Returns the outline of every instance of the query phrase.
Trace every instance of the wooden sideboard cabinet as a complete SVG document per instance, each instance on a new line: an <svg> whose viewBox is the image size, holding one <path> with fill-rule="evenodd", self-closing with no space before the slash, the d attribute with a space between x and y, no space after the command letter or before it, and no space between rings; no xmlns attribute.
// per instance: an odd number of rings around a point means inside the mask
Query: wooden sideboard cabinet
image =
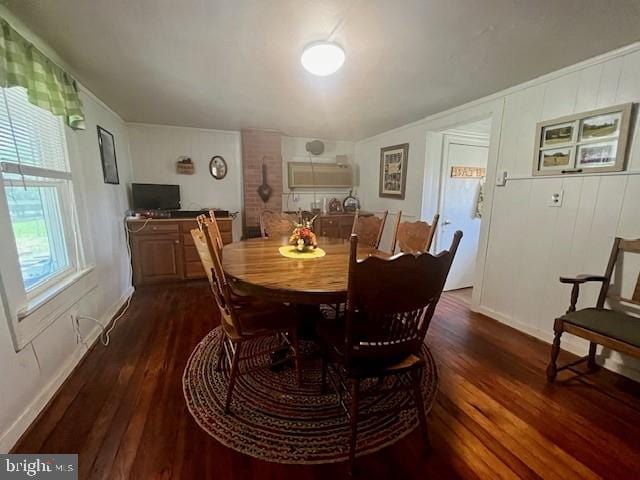
<svg viewBox="0 0 640 480"><path fill-rule="evenodd" d="M340 214L329 214L319 216L315 221L314 227L317 234L321 236L336 238L349 239L350 235L352 231L355 214L351 213L342 213Z"/></svg>
<svg viewBox="0 0 640 480"><path fill-rule="evenodd" d="M146 224L144 219L128 220L127 225L129 231L133 273L133 282L136 286L155 283L205 278L205 274L191 236L190 230L197 227L196 221L192 219L170 218L172 219L149 219ZM217 218L224 244L232 243L232 218Z"/></svg>

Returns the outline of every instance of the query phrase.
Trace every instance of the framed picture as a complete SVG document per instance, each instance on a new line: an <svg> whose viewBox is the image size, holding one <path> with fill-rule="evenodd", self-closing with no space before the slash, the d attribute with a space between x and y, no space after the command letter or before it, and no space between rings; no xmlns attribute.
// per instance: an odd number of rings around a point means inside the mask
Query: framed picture
<svg viewBox="0 0 640 480"><path fill-rule="evenodd" d="M408 157L409 143L381 148L380 161L380 173L379 196L400 199L405 199L406 179L406 173Z"/></svg>
<svg viewBox="0 0 640 480"><path fill-rule="evenodd" d="M613 141L593 144L583 144L578 146L577 163L578 168L593 168L605 166L611 166L615 165L617 154L617 141Z"/></svg>
<svg viewBox="0 0 640 480"><path fill-rule="evenodd" d="M544 150L540 150L540 158L539 160L540 170L545 171L556 171L570 168L573 164L573 149L570 147L565 147L563 148L559 148Z"/></svg>
<svg viewBox="0 0 640 480"><path fill-rule="evenodd" d="M104 183L111 184L119 184L119 178L116 157L114 136L110 132L99 126L97 126L98 140L100 151L103 173Z"/></svg>
<svg viewBox="0 0 640 480"><path fill-rule="evenodd" d="M536 141L534 153L533 175L552 175L576 173L590 173L620 171L624 171L633 105L628 103L621 105L600 109L538 123L536 130Z"/></svg>
<svg viewBox="0 0 640 480"><path fill-rule="evenodd" d="M616 113L604 115L600 115L583 119L580 122L580 141L599 140L606 138L616 137L619 135L622 118L622 112L616 112Z"/></svg>
<svg viewBox="0 0 640 480"><path fill-rule="evenodd" d="M572 142L573 139L574 123L565 123L563 124L557 124L546 126L542 129L542 147L555 146L559 144L567 144Z"/></svg>

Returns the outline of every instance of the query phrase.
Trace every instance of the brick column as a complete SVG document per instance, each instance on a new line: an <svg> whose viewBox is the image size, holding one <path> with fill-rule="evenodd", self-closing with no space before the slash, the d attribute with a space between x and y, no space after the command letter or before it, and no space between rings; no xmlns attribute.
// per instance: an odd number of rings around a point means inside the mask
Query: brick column
<svg viewBox="0 0 640 480"><path fill-rule="evenodd" d="M281 135L277 131L253 129L244 129L241 131L242 147L243 175L243 233L246 238L259 236L259 222L261 210L268 209L278 212L282 211L282 195L283 191L281 141ZM267 203L263 202L257 191L262 182L262 161L267 165L267 183L272 187L272 193Z"/></svg>

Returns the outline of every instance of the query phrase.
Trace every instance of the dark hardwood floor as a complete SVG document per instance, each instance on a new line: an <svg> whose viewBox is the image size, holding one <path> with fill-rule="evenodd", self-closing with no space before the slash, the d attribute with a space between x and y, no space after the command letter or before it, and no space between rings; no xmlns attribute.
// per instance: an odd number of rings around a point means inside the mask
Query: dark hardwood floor
<svg viewBox="0 0 640 480"><path fill-rule="evenodd" d="M544 374L550 346L469 310L464 301L455 295L444 295L426 338L440 367L441 384L437 402L429 417L433 447L430 456L423 458L418 430L393 446L358 460L358 477L367 479L454 478L610 478L631 479L640 477L640 385L604 370L586 376L564 371L556 385L547 385ZM186 409L180 379L189 354L200 339L218 323L205 283L146 287L136 293L130 310L113 333L110 347L95 346L16 447L15 452L79 453L80 478L282 479L319 479L347 477L345 465L293 466L269 463L239 454L219 444L199 428ZM560 360L569 360L572 356L563 352Z"/></svg>

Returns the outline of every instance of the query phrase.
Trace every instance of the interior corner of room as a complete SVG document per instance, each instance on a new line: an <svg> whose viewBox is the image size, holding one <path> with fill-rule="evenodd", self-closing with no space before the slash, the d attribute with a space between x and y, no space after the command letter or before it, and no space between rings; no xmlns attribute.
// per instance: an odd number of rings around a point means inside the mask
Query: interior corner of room
<svg viewBox="0 0 640 480"><path fill-rule="evenodd" d="M640 319L640 261L632 255L640 252L640 160L638 108L640 101L640 7L631 0L606 5L592 0L555 7L551 2L473 5L366 2L186 2L180 8L146 2L10 2L0 7L0 91L0 453L71 453L80 455L80 478L165 476L180 479L217 474L222 478L342 476L342 462L378 479L399 469L406 478L440 477L551 476L566 478L625 478L640 465ZM349 440L358 416L357 401L341 423L319 423L316 432L326 448L313 451L280 423L303 424L294 407L304 396L330 412L325 390L327 354L320 320L356 318L363 312L354 307L356 273L372 257L411 269L428 256L431 274L417 279L425 284L443 272L434 265L452 252L438 292L428 301L425 355L419 364L429 435L420 415L377 424L362 422L361 440ZM254 377L240 369L235 356L255 354L235 326L234 301L241 317L278 315L277 347L263 340L270 366ZM37 88L32 64L46 65L45 86ZM264 416L246 411L247 398L263 402ZM415 446L426 437L434 450L423 457ZM294 333L285 319L294 309L301 318ZM334 403L352 402L364 380ZM616 466L599 456L614 455L617 447L625 455ZM375 380L381 387L396 372L383 371ZM588 452L591 440L605 453Z"/></svg>

